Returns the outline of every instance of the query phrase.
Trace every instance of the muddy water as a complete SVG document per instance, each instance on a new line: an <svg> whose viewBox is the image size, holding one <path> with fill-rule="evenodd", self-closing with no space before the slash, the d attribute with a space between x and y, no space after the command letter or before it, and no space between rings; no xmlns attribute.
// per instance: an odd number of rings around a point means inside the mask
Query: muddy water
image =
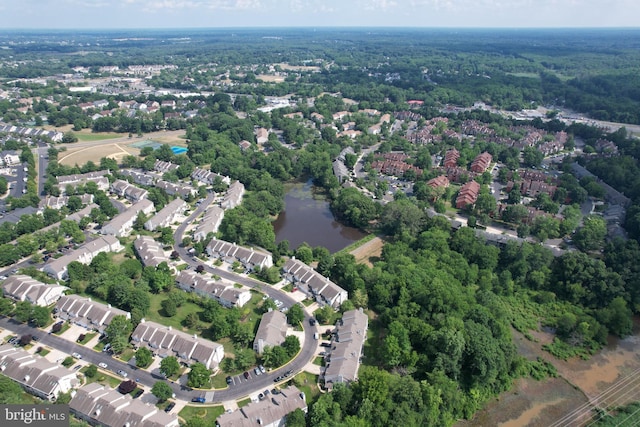
<svg viewBox="0 0 640 427"><path fill-rule="evenodd" d="M549 361L557 368L560 378L550 379L539 382L529 379L517 380L510 391L502 394L494 401L489 403L485 409L477 413L473 420L458 423L457 427L479 426L484 427L510 427L559 425L581 425L587 422L594 405L604 409L624 405L634 401L640 401L640 328L636 327L633 336L622 339L611 338L607 346L587 361L577 358L567 361L560 361L541 349L542 345L552 340L552 335L544 332L533 332L536 342L526 340L521 334L514 332L514 341L520 354L530 359L541 357Z"/></svg>
<svg viewBox="0 0 640 427"><path fill-rule="evenodd" d="M560 400L549 402L539 403L535 405L531 408L526 410L516 418L503 423L499 423L497 427L520 427L532 425L539 418L542 413L542 411L557 404L561 402L566 399L558 399Z"/></svg>
<svg viewBox="0 0 640 427"><path fill-rule="evenodd" d="M311 182L289 185L285 197L285 209L273 223L277 243L288 239L291 248L296 249L303 241L313 247L322 245L330 251L335 252L364 237L364 233L355 228L346 226L336 221L330 209L328 200L321 194L317 192Z"/></svg>

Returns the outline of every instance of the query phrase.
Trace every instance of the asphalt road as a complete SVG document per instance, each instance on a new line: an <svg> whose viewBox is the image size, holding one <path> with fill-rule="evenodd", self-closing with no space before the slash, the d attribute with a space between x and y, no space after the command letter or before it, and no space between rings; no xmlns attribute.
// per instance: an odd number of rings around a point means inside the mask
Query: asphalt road
<svg viewBox="0 0 640 427"><path fill-rule="evenodd" d="M40 196L44 196L44 186L46 179L46 171L48 164L48 145L43 143L39 143L37 148L34 149L34 155L36 159L38 166L38 193Z"/></svg>

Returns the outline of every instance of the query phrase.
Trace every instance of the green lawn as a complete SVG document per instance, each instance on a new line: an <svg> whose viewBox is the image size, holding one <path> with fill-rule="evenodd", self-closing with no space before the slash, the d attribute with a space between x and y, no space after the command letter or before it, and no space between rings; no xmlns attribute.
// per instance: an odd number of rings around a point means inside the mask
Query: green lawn
<svg viewBox="0 0 640 427"><path fill-rule="evenodd" d="M320 376L307 372L302 372L295 376L292 383L296 384L300 391L304 392L307 402L311 402L315 400L319 395L320 391L317 384Z"/></svg>
<svg viewBox="0 0 640 427"><path fill-rule="evenodd" d="M44 357L45 356L50 353L50 350L45 348L41 348L43 349L38 352L39 355Z"/></svg>
<svg viewBox="0 0 640 427"><path fill-rule="evenodd" d="M135 351L132 349L126 349L117 357L120 359L126 362L127 362L135 355Z"/></svg>
<svg viewBox="0 0 640 427"><path fill-rule="evenodd" d="M382 327L380 323L377 319L369 321L367 333L367 340L365 341L363 351L365 363L368 365L379 365L379 350L383 344Z"/></svg>
<svg viewBox="0 0 640 427"><path fill-rule="evenodd" d="M93 351L94 350L98 352L102 352L103 349L106 344L105 342L100 341L93 347Z"/></svg>
<svg viewBox="0 0 640 427"><path fill-rule="evenodd" d="M57 332L56 332L53 334L60 335L67 331L70 327L69 323L65 322L62 326L61 330Z"/></svg>
<svg viewBox="0 0 640 427"><path fill-rule="evenodd" d="M179 412L179 416L185 420L188 420L196 417L200 418L204 420L206 425L215 425L215 420L217 417L225 412L223 405L211 406L201 406L186 406Z"/></svg>
<svg viewBox="0 0 640 427"><path fill-rule="evenodd" d="M79 344L84 345L86 344L93 338L98 334L96 333L86 333L84 339L79 342Z"/></svg>
<svg viewBox="0 0 640 427"><path fill-rule="evenodd" d="M111 388L117 388L122 381L122 379L117 378L99 371L93 378L88 377L85 375L86 384L88 384L96 382ZM84 374L88 367L84 366L86 367L80 368L80 372Z"/></svg>
<svg viewBox="0 0 640 427"><path fill-rule="evenodd" d="M240 408L245 406L252 402L250 398L246 398L246 399L241 400L237 402L238 407Z"/></svg>
<svg viewBox="0 0 640 427"><path fill-rule="evenodd" d="M302 304L306 307L308 307L314 303L315 301L311 299L307 298L302 301Z"/></svg>
<svg viewBox="0 0 640 427"><path fill-rule="evenodd" d="M213 388L216 389L223 389L228 388L226 381L227 374L225 372L221 372L211 377L211 383Z"/></svg>
<svg viewBox="0 0 640 427"><path fill-rule="evenodd" d="M314 359L313 364L320 366L324 366L324 357L320 356L319 356L315 358Z"/></svg>
<svg viewBox="0 0 640 427"><path fill-rule="evenodd" d="M293 290L293 284L291 283L288 284L282 287L282 290L288 292L292 292Z"/></svg>
<svg viewBox="0 0 640 427"><path fill-rule="evenodd" d="M119 138L125 136L124 134L110 133L75 133L75 135L78 139L79 142L96 141Z"/></svg>
<svg viewBox="0 0 640 427"><path fill-rule="evenodd" d="M201 334L201 332L197 330L192 330L184 328L181 323L190 313L198 313L202 308L191 302L186 302L178 308L178 314L172 317L168 317L162 316L159 312L161 309L161 302L167 298L166 294L161 293L159 294L149 294L151 302L150 307L145 316L146 320L153 321L176 329L177 330L186 332L190 334Z"/></svg>

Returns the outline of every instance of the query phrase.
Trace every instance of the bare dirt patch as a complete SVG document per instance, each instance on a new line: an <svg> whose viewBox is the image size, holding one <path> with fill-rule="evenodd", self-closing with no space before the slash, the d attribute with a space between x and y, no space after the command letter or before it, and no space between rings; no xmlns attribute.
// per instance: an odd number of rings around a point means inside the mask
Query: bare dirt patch
<svg viewBox="0 0 640 427"><path fill-rule="evenodd" d="M76 149L70 148L65 152L59 154L59 163L68 166L83 165L90 161L97 163L104 157L113 158L120 162L125 155L137 155L141 152L139 150L124 144L113 143L95 146L79 148Z"/></svg>
<svg viewBox="0 0 640 427"><path fill-rule="evenodd" d="M382 248L384 244L384 241L378 237L376 237L369 241L350 252L356 259L356 263L363 263L369 266L369 267L373 267L372 261L376 258L380 257L382 253Z"/></svg>
<svg viewBox="0 0 640 427"><path fill-rule="evenodd" d="M278 64L283 70L302 71L314 71L319 72L321 67L317 66L297 66L291 65L284 63L280 63Z"/></svg>
<svg viewBox="0 0 640 427"><path fill-rule="evenodd" d="M256 78L262 81L267 82L277 82L277 83L286 81L284 76L268 75L257 75Z"/></svg>

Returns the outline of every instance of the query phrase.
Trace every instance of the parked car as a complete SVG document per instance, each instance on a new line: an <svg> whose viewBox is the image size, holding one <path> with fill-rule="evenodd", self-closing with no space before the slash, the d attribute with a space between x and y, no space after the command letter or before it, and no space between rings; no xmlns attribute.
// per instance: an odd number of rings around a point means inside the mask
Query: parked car
<svg viewBox="0 0 640 427"><path fill-rule="evenodd" d="M227 385L231 385L233 382L233 380L231 376L227 376L226 379L226 381Z"/></svg>
<svg viewBox="0 0 640 427"><path fill-rule="evenodd" d="M118 370L117 373L119 375L123 377L123 378L127 378L128 374L124 371L122 370Z"/></svg>
<svg viewBox="0 0 640 427"><path fill-rule="evenodd" d="M283 380L284 378L281 376L279 376L275 378L274 381L275 382L279 382Z"/></svg>
<svg viewBox="0 0 640 427"><path fill-rule="evenodd" d="M205 398L203 397L196 397L191 399L192 402L201 403L205 403Z"/></svg>
<svg viewBox="0 0 640 427"><path fill-rule="evenodd" d="M315 326L316 324L316 320L314 318L310 318L309 320L309 324L312 326Z"/></svg>
<svg viewBox="0 0 640 427"><path fill-rule="evenodd" d="M72 357L73 357L77 359L82 359L82 355L78 354L80 353L75 352L73 354L72 352Z"/></svg>
<svg viewBox="0 0 640 427"><path fill-rule="evenodd" d="M77 365L72 369L75 371L79 370L82 366L83 365Z"/></svg>
<svg viewBox="0 0 640 427"><path fill-rule="evenodd" d="M175 403L173 402L172 402L163 410L168 413L169 412L175 407Z"/></svg>
<svg viewBox="0 0 640 427"><path fill-rule="evenodd" d="M261 373L265 373L266 371L263 365L259 365L258 368L260 369Z"/></svg>
<svg viewBox="0 0 640 427"><path fill-rule="evenodd" d="M249 379L250 377L250 376L249 372L245 371L244 374L243 373L245 379Z"/></svg>
<svg viewBox="0 0 640 427"><path fill-rule="evenodd" d="M261 372L259 368L257 366L255 369L254 367L254 372L256 375L257 376L261 375Z"/></svg>
<svg viewBox="0 0 640 427"><path fill-rule="evenodd" d="M100 368L105 369L107 368L107 364L103 362L99 363L98 365Z"/></svg>

